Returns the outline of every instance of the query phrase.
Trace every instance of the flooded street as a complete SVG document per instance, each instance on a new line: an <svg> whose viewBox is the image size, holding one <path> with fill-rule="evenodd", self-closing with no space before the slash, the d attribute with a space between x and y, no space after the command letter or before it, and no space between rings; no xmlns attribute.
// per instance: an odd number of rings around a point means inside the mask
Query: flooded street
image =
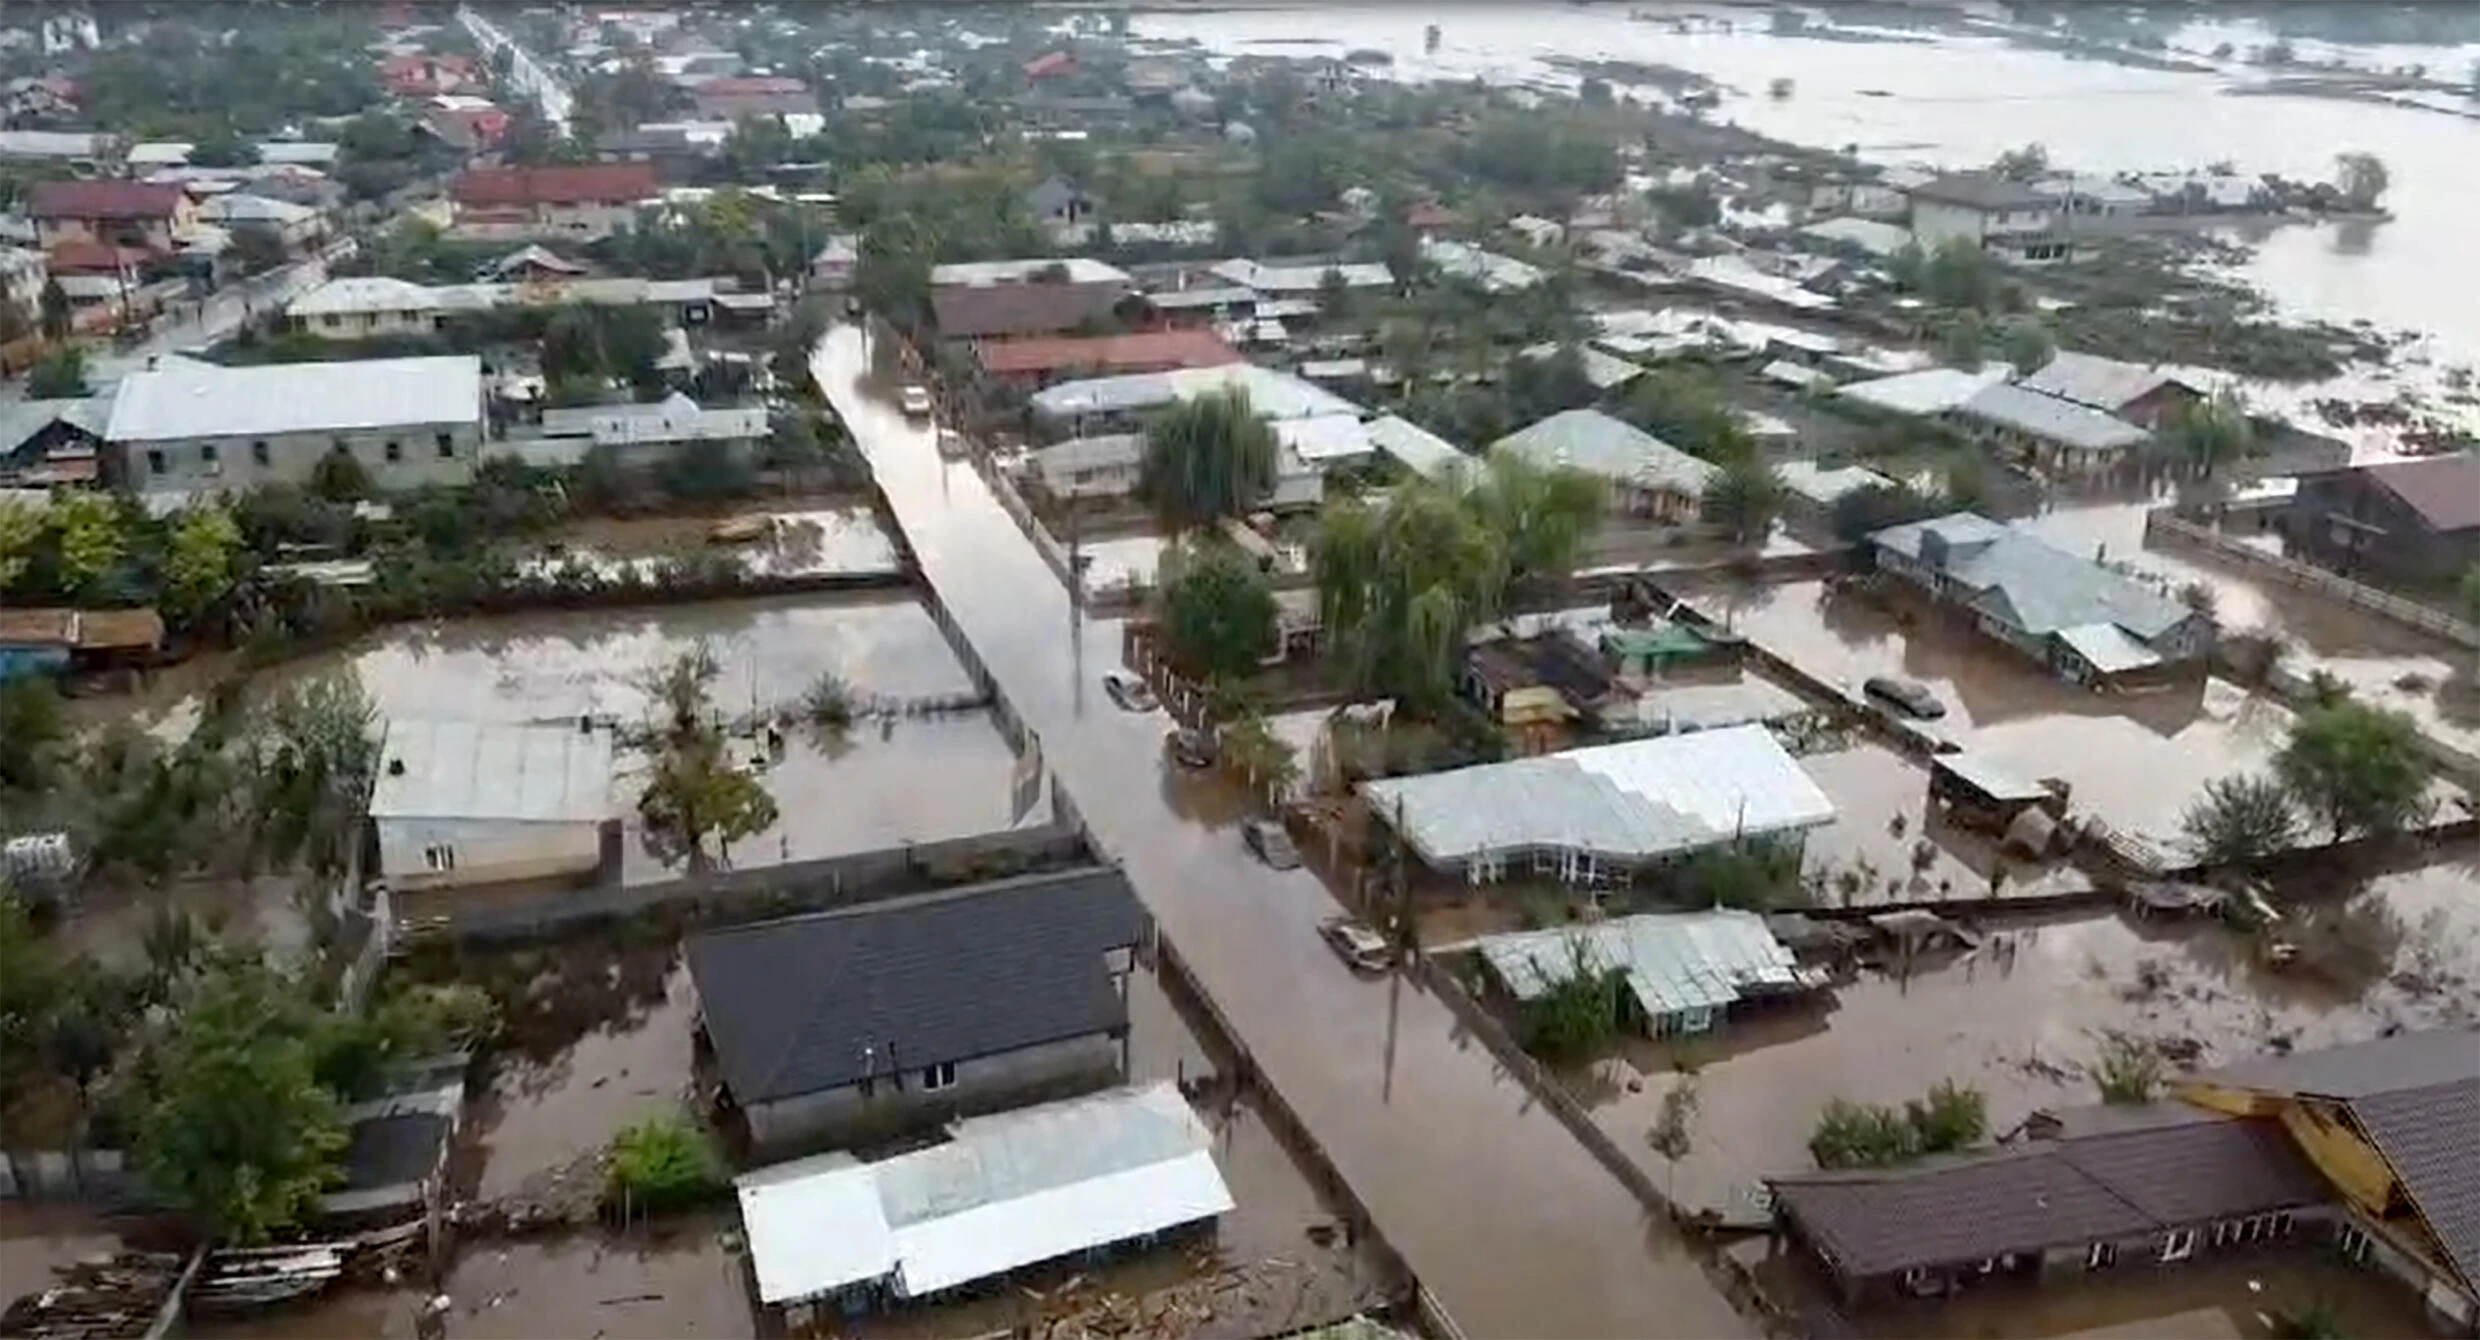
<svg viewBox="0 0 2480 1340"><path fill-rule="evenodd" d="M908 422L866 388L868 359L861 332L845 327L826 337L813 364L822 386L859 441L930 578L1042 742L1046 759L1234 1025L1270 1082L1292 1105L1391 1242L1469 1334L1730 1335L1748 1330L1682 1247L1429 995L1404 987L1390 1009L1389 985L1355 978L1317 940L1316 925L1335 905L1311 874L1271 871L1247 859L1232 833L1179 822L1164 802L1162 716L1121 713L1100 694L1099 675L1119 662L1116 623L1079 626L1063 589L969 464L941 461L929 428Z"/></svg>

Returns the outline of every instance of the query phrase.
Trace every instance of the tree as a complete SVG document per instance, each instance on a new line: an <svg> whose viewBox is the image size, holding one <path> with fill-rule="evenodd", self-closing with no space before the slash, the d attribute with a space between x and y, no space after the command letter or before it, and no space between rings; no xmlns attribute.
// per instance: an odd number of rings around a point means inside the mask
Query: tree
<svg viewBox="0 0 2480 1340"><path fill-rule="evenodd" d="M1274 488L1278 446L1273 428L1256 415L1246 393L1236 387L1191 399L1164 410L1148 425L1142 471L1142 492L1166 526L1176 532L1244 514Z"/></svg>
<svg viewBox="0 0 2480 1340"><path fill-rule="evenodd" d="M1919 1154L1918 1133L1901 1112L1888 1106L1855 1103L1836 1096L1825 1103L1808 1145L1814 1162L1822 1169L1893 1166L1913 1159Z"/></svg>
<svg viewBox="0 0 2480 1340"><path fill-rule="evenodd" d="M930 274L938 249L938 238L927 221L908 215L874 221L862 232L853 277L853 292L865 306L904 330L918 331L930 325Z"/></svg>
<svg viewBox="0 0 2480 1340"><path fill-rule="evenodd" d="M720 668L709 650L701 646L684 653L658 670L648 688L663 714L653 727L658 749L649 780L639 802L640 815L650 830L681 846L694 864L704 861L704 843L710 835L723 847L771 827L779 818L777 804L752 772L729 757L721 730L714 722L708 689Z"/></svg>
<svg viewBox="0 0 2480 1340"><path fill-rule="evenodd" d="M347 447L338 442L313 465L309 488L319 497L332 502L347 503L372 497L376 487L367 469Z"/></svg>
<svg viewBox="0 0 2480 1340"><path fill-rule="evenodd" d="M1843 543L1856 543L1877 531L1936 515L1941 509L1940 500L1920 493L1901 483L1884 485L1871 485L1837 497L1830 510L1830 523L1833 534Z"/></svg>
<svg viewBox="0 0 2480 1340"><path fill-rule="evenodd" d="M51 773L49 757L53 747L68 739L69 726L59 694L51 679L38 675L22 675L0 680L0 788L32 790L42 786Z"/></svg>
<svg viewBox="0 0 2480 1340"><path fill-rule="evenodd" d="M2252 865L2285 851L2297 838L2297 823L2289 790L2277 779L2245 776L2209 780L2202 795L2185 810L2181 822L2183 837L2191 854L2203 865L2233 867Z"/></svg>
<svg viewBox="0 0 2480 1340"><path fill-rule="evenodd" d="M26 506L14 500L0 499L0 596L5 596L32 565L32 556L36 546L48 528L47 507Z"/></svg>
<svg viewBox="0 0 2480 1340"><path fill-rule="evenodd" d="M281 238L276 234L263 228L245 228L237 231L233 238L232 253L244 275L258 275L285 265L289 257Z"/></svg>
<svg viewBox="0 0 2480 1340"><path fill-rule="evenodd" d="M2405 714L2346 700L2306 710L2293 725L2287 742L2274 759L2275 771L2300 807L2322 818L2336 842L2358 833L2388 834L2410 825L2423 811L2434 764L2423 748L2418 724Z"/></svg>
<svg viewBox="0 0 2480 1340"><path fill-rule="evenodd" d="M357 839L363 806L378 764L380 741L376 709L352 671L295 680L268 697L239 744L254 764L252 808L263 853L277 863L300 861L317 873L334 874L347 868L350 848Z"/></svg>
<svg viewBox="0 0 2480 1340"><path fill-rule="evenodd" d="M1691 365L1658 369L1636 380L1622 411L1631 422L1693 454L1714 462L1752 454L1754 446L1711 370Z"/></svg>
<svg viewBox="0 0 2480 1340"><path fill-rule="evenodd" d="M1951 366L1967 370L1977 370L1983 361L1987 344L1987 328L1978 311L1970 308L1962 308L1953 313L1941 324L1937 345L1940 360Z"/></svg>
<svg viewBox="0 0 2480 1340"><path fill-rule="evenodd" d="M1492 455L1482 474L1462 496L1465 508L1500 542L1509 584L1558 582L1571 573L1601 518L1607 491L1600 481L1575 469L1544 468L1510 452Z"/></svg>
<svg viewBox="0 0 2480 1340"><path fill-rule="evenodd" d="M2373 153L2354 151L2336 155L2337 186L2346 201L2357 211L2373 211L2390 185L2390 175L2384 162Z"/></svg>
<svg viewBox="0 0 2480 1340"><path fill-rule="evenodd" d="M117 573L129 547L129 526L116 497L107 494L80 490L59 492L47 511L61 581L73 599L83 601L104 598L108 581Z"/></svg>
<svg viewBox="0 0 2480 1340"><path fill-rule="evenodd" d="M1752 456L1728 461L1706 486L1700 502L1700 512L1705 521L1721 528L1737 543L1756 543L1764 540L1781 508L1784 492L1781 480L1770 465Z"/></svg>
<svg viewBox="0 0 2480 1340"><path fill-rule="evenodd" d="M1248 674L1273 644L1277 610L1271 586L1255 561L1238 547L1218 538L1193 538L1174 545L1162 563L1160 606L1165 634L1183 666L1209 679L1238 679Z"/></svg>
<svg viewBox="0 0 2480 1340"><path fill-rule="evenodd" d="M626 1215L663 1212L688 1207L720 1192L725 1186L724 1165L708 1134L684 1118L675 1116L648 1119L623 1129L611 1142L606 1165L605 1206Z"/></svg>
<svg viewBox="0 0 2480 1340"><path fill-rule="evenodd" d="M54 276L47 279L39 294L40 328L46 339L57 341L66 339L71 331L73 314L72 303L58 277Z"/></svg>
<svg viewBox="0 0 2480 1340"><path fill-rule="evenodd" d="M2226 390L2207 400L2180 407L2169 419L2165 434L2171 447L2202 475L2212 475L2222 467L2251 455L2256 448L2253 425L2243 401L2235 390Z"/></svg>
<svg viewBox="0 0 2480 1340"><path fill-rule="evenodd" d="M2035 142L2001 153L1991 164L1990 170L1995 175L2011 181L2029 182L2038 180L2049 172L2050 161L2045 146Z"/></svg>
<svg viewBox="0 0 2480 1340"><path fill-rule="evenodd" d="M34 364L29 373L26 394L30 399L82 398L92 393L87 378L87 363L84 351L76 346L64 345L48 353Z"/></svg>
<svg viewBox="0 0 2480 1340"><path fill-rule="evenodd" d="M2010 319L2000 324L1998 342L2002 357L2020 373L2027 374L2036 371L2049 362L2055 351L2055 344L2045 326L2036 318L2027 316Z"/></svg>
<svg viewBox="0 0 2480 1340"><path fill-rule="evenodd" d="M1226 724L1221 733L1221 758L1240 773L1249 784L1278 803L1298 779L1299 771L1296 754L1290 745L1274 733L1262 713L1248 712Z"/></svg>
<svg viewBox="0 0 2480 1340"><path fill-rule="evenodd" d="M1917 1136L1919 1150L1924 1154L1956 1151L1979 1143L1987 1134L1987 1105L1985 1095L1979 1090L1946 1079L1931 1087L1924 1099L1905 1102L1905 1120Z"/></svg>
<svg viewBox="0 0 2480 1340"><path fill-rule="evenodd" d="M195 1215L215 1235L258 1243L315 1209L322 1190L334 1181L347 1140L336 1095L317 1084L309 1006L295 985L253 959L238 957L217 962L179 1001L178 1026L165 1030L152 1056L134 1153L150 1184Z"/></svg>
<svg viewBox="0 0 2480 1340"><path fill-rule="evenodd" d="M163 577L166 609L178 620L193 619L217 603L231 589L234 579L234 560L242 545L239 527L220 503L209 500L181 510L167 534Z"/></svg>

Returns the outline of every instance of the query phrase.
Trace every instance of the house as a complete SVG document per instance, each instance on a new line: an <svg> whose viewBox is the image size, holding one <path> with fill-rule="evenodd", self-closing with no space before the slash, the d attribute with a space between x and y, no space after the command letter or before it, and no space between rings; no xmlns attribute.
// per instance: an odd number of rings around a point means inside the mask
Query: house
<svg viewBox="0 0 2480 1340"><path fill-rule="evenodd" d="M628 469L651 469L696 452L713 453L747 465L771 431L768 414L764 406L705 408L677 390L658 403L566 407L543 410L539 434L506 445L533 465L576 465L598 447L618 466Z"/></svg>
<svg viewBox="0 0 2480 1340"><path fill-rule="evenodd" d="M1029 214L1039 223L1051 228L1072 227L1084 223L1094 212L1096 201L1063 177L1051 175L1025 193L1024 203Z"/></svg>
<svg viewBox="0 0 2480 1340"><path fill-rule="evenodd" d="M1212 1158L1213 1136L1172 1083L1125 1088L957 1122L942 1142L871 1163L835 1152L746 1173L735 1181L758 1300L769 1309L816 1303L850 1315L957 1291L993 1292L1008 1274L1046 1261L1073 1258L1090 1261L1209 1227L1235 1203Z"/></svg>
<svg viewBox="0 0 2480 1340"><path fill-rule="evenodd" d="M1208 272L1230 286L1249 289L1262 297L1268 295L1314 296L1322 290L1330 273L1337 275L1346 289L1390 288L1395 280L1389 268L1381 263L1273 264L1247 259L1231 259L1213 265Z"/></svg>
<svg viewBox="0 0 2480 1340"><path fill-rule="evenodd" d="M1302 378L1249 363L1235 362L1215 366L1063 382L1033 393L1028 402L1035 426L1049 436L1084 436L1100 432L1141 432L1153 411L1200 396L1235 390L1247 396L1252 412L1278 426L1276 505L1309 507L1322 499L1322 475L1284 441L1284 421L1358 419L1359 407Z"/></svg>
<svg viewBox="0 0 2480 1340"><path fill-rule="evenodd" d="M333 341L381 337L418 337L437 333L444 311L443 301L435 289L382 275L335 277L290 302L285 313L298 329Z"/></svg>
<svg viewBox="0 0 2480 1340"><path fill-rule="evenodd" d="M1433 479L1444 479L1474 464L1474 458L1443 438L1399 416L1390 414L1372 420L1364 426L1373 447L1412 473Z"/></svg>
<svg viewBox="0 0 2480 1340"><path fill-rule="evenodd" d="M2060 174L2031 183L2031 189L2060 202L2067 218L2118 218L2150 212L2154 202L2154 194L2133 183L2095 174Z"/></svg>
<svg viewBox="0 0 2480 1340"><path fill-rule="evenodd" d="M2468 1027L2399 1035L2347 1046L2257 1059L2173 1082L2172 1091L2185 1102L2244 1121L2270 1122L2286 1134L2329 1187L2328 1198L2341 1207L2337 1247L2347 1259L2391 1273L2418 1291L2435 1317L2456 1334L2480 1333L2480 1030Z"/></svg>
<svg viewBox="0 0 2480 1340"><path fill-rule="evenodd" d="M1909 188L1911 231L1923 247L1931 249L1956 238L2008 258L2028 263L2059 261L2069 258L2070 244L2062 228L2063 212L2060 201L2023 184L1984 173L1957 173L1938 176Z"/></svg>
<svg viewBox="0 0 2480 1340"><path fill-rule="evenodd" d="M389 91L401 97L424 99L481 86L487 82L470 57L462 54L437 54L425 52L395 54L381 63L379 75Z"/></svg>
<svg viewBox="0 0 2480 1340"><path fill-rule="evenodd" d="M1812 461L1790 460L1775 466L1775 473L1783 488L1784 499L1795 520L1819 526L1829 520L1836 505L1850 495L1872 489L1891 489L1899 487L1895 481L1860 464L1830 467Z"/></svg>
<svg viewBox="0 0 2480 1340"><path fill-rule="evenodd" d="M270 482L308 483L330 453L347 454L381 490L469 479L479 457L485 423L479 359L469 356L228 367L168 355L155 366L126 375L119 386L104 436L125 484L137 491L243 489Z"/></svg>
<svg viewBox="0 0 2480 1340"><path fill-rule="evenodd" d="M1582 885L1623 882L1634 873L1713 847L1752 840L1798 848L1807 830L1833 822L1835 806L1763 726L1749 725L1621 742L1435 773L1367 781L1360 788L1369 810L1432 870L1460 873L1475 885L1530 872Z"/></svg>
<svg viewBox="0 0 2480 1340"><path fill-rule="evenodd" d="M539 244L529 244L497 259L483 268L481 277L488 280L522 283L553 283L583 277L591 273L590 267L567 259Z"/></svg>
<svg viewBox="0 0 2480 1340"><path fill-rule="evenodd" d="M172 252L178 234L186 231L195 218L195 209L186 193L175 186L126 181L86 180L38 182L32 189L27 214L36 222L41 243L47 248L70 241L141 247L160 253Z"/></svg>
<svg viewBox="0 0 2480 1340"><path fill-rule="evenodd" d="M80 398L0 402L0 489L44 489L64 485L93 485L100 482L100 452L111 403L109 396Z"/></svg>
<svg viewBox="0 0 2480 1340"><path fill-rule="evenodd" d="M728 76L702 81L691 92L699 117L736 123L743 117L811 113L820 111L817 96L804 80L787 76Z"/></svg>
<svg viewBox="0 0 2480 1340"><path fill-rule="evenodd" d="M1846 1306L1944 1294L2016 1277L2056 1278L2170 1266L2316 1231L2332 1219L2334 1194L2273 1119L2222 1117L2175 1102L2068 1115L2085 1130L1892 1167L1822 1171L1768 1179L1778 1235L1829 1279Z"/></svg>
<svg viewBox="0 0 2480 1340"><path fill-rule="evenodd" d="M482 153L497 147L507 135L513 123L511 114L484 98L460 94L443 94L429 100L420 113L418 125L445 144L469 155Z"/></svg>
<svg viewBox="0 0 2480 1340"><path fill-rule="evenodd" d="M515 238L554 236L589 241L635 229L638 211L658 197L659 185L652 167L634 162L584 165L471 169L457 176L449 191L455 208L455 231L468 237Z"/></svg>
<svg viewBox="0 0 2480 1340"><path fill-rule="evenodd" d="M700 1030L713 1049L725 1096L759 1148L890 1135L1114 1082L1123 1072L1128 1017L1124 980L1146 919L1123 874L1103 867L1046 874L706 932L689 941L685 953L700 1005Z"/></svg>
<svg viewBox="0 0 2480 1340"><path fill-rule="evenodd" d="M0 130L0 160L43 162L59 166L92 169L101 168L115 153L119 138L107 132L33 130Z"/></svg>
<svg viewBox="0 0 2480 1340"><path fill-rule="evenodd" d="M2030 533L1966 511L1877 531L1867 541L1878 570L1972 619L1982 632L2012 646L2069 680L2088 684L2124 677L2201 672L2216 640L2212 618L2132 578L2053 547Z"/></svg>
<svg viewBox="0 0 2480 1340"><path fill-rule="evenodd" d="M1952 412L1989 387L2004 381L2009 371L2003 365L1991 364L1978 371L1939 367L1899 373L1845 384L1836 390L1838 396L1872 410L1909 417L1932 417Z"/></svg>
<svg viewBox="0 0 2480 1340"><path fill-rule="evenodd" d="M1878 259L1889 259L1913 243L1913 236L1907 227L1874 218L1840 216L1827 218L1799 228L1801 236L1821 242L1856 248Z"/></svg>
<svg viewBox="0 0 2480 1340"><path fill-rule="evenodd" d="M859 236L854 234L838 234L830 237L809 264L809 274L812 284L825 290L840 292L850 287L859 259Z"/></svg>
<svg viewBox="0 0 2480 1340"><path fill-rule="evenodd" d="M1948 411L1950 417L2003 452L2053 475L2087 475L2123 466L2152 438L2147 430L2107 412L2003 380L1984 387Z"/></svg>
<svg viewBox="0 0 2480 1340"><path fill-rule="evenodd" d="M1136 290L1133 280L1119 268L1079 256L936 266L931 275L933 313L942 338L956 339L1063 334L1106 320Z"/></svg>
<svg viewBox="0 0 2480 1340"><path fill-rule="evenodd" d="M161 649L165 631L161 616L153 609L0 608L0 681L23 674L82 672L146 663Z"/></svg>
<svg viewBox="0 0 2480 1340"><path fill-rule="evenodd" d="M1855 177L1850 179L1820 182L1812 186L1809 207L1813 214L1857 216L1866 220L1888 220L1905 218L1909 210L1909 200L1903 188L1894 181Z"/></svg>
<svg viewBox="0 0 2480 1340"><path fill-rule="evenodd" d="M196 147L195 143L183 141L153 141L132 144L125 153L124 161L133 176L140 176L151 169L186 166Z"/></svg>
<svg viewBox="0 0 2480 1340"><path fill-rule="evenodd" d="M2015 384L2030 391L2063 399L2116 417L2146 429L2158 431L2206 399L2203 392L2177 375L2156 365L2146 365L2059 349L2040 367L2017 378Z"/></svg>
<svg viewBox="0 0 2480 1340"><path fill-rule="evenodd" d="M1824 985L1824 974L1800 966L1757 913L1729 908L1696 912L1636 914L1588 924L1482 937L1476 949L1496 988L1517 1002L1537 1000L1576 975L1580 963L1588 973L1618 973L1623 989L1616 994L1623 1024L1651 1039L1711 1032L1732 1009L1747 1003L1802 995Z"/></svg>
<svg viewBox="0 0 2480 1340"><path fill-rule="evenodd" d="M1598 392L1608 392L1626 384L1642 374L1644 369L1640 366L1591 346L1590 344L1563 346L1575 352L1587 382ZM1556 357L1564 347L1555 342L1543 342L1520 349L1517 356L1529 360L1543 360Z"/></svg>
<svg viewBox="0 0 2480 1340"><path fill-rule="evenodd" d="M1487 293L1502 294L1532 287L1543 281L1545 274L1532 264L1457 241L1425 237L1420 244L1421 259L1447 276L1477 283Z"/></svg>
<svg viewBox="0 0 2480 1340"><path fill-rule="evenodd" d="M973 353L985 376L1031 390L1068 377L1160 372L1183 368L1208 367L1242 361L1241 356L1211 330L1177 329L1121 335L1086 337L1047 337L976 341Z"/></svg>
<svg viewBox="0 0 2480 1340"><path fill-rule="evenodd" d="M2337 571L2411 583L2448 583L2480 564L2480 455L2465 452L2304 474L2280 524L2286 543L2299 555Z"/></svg>
<svg viewBox="0 0 2480 1340"><path fill-rule="evenodd" d="M1140 487L1146 439L1141 433L1121 433L1071 439L1032 451L1033 481L1052 499L1062 501L1127 497Z"/></svg>
<svg viewBox="0 0 2480 1340"><path fill-rule="evenodd" d="M1490 452L1509 451L1539 467L1575 469L1607 482L1612 510L1677 523L1695 518L1705 489L1721 472L1714 466L1626 423L1594 409L1576 409L1555 414L1491 444Z"/></svg>
<svg viewBox="0 0 2480 1340"><path fill-rule="evenodd" d="M605 869L606 821L611 819L612 736L607 729L583 725L396 719L388 721L368 810L375 839L377 874L397 890L455 889L538 880L577 880Z"/></svg>
<svg viewBox="0 0 2480 1340"><path fill-rule="evenodd" d="M313 242L325 232L325 221L319 210L284 200L238 191L211 196L198 206L197 220L237 234L255 233L272 239L287 251L297 250Z"/></svg>

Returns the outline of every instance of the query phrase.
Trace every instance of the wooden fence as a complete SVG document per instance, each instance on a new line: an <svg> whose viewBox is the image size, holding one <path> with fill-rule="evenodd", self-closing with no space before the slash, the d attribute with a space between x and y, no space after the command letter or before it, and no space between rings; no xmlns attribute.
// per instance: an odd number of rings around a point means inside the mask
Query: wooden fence
<svg viewBox="0 0 2480 1340"><path fill-rule="evenodd" d="M2242 543L2209 528L2179 518L2166 508L2148 512L2144 536L2148 544L2159 538L2200 549L2258 576L2313 592L2325 598L2371 612L2411 628L2473 648L2480 648L2480 627L2429 605L2369 586L2328 570Z"/></svg>

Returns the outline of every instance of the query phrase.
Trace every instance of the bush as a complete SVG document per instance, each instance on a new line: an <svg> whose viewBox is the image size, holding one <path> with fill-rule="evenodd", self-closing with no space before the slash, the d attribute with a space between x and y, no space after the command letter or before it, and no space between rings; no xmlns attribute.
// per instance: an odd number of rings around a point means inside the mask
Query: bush
<svg viewBox="0 0 2480 1340"><path fill-rule="evenodd" d="M1948 1152L1980 1143L1987 1131L1987 1107L1985 1095L1978 1090L1956 1084L1950 1078L1932 1087L1925 1099L1908 1101L1905 1106L1906 1120L1916 1134L1922 1153Z"/></svg>
<svg viewBox="0 0 2480 1340"><path fill-rule="evenodd" d="M661 1213L694 1205L719 1193L726 1186L722 1162L706 1132L683 1117L653 1118L628 1127L614 1137L607 1154L605 1206L626 1216Z"/></svg>
<svg viewBox="0 0 2480 1340"><path fill-rule="evenodd" d="M1892 1166L1911 1160L1920 1154L1917 1132L1901 1112L1887 1106L1854 1103L1840 1098L1828 1100L1809 1143L1810 1154L1821 1169Z"/></svg>
<svg viewBox="0 0 2480 1340"><path fill-rule="evenodd" d="M2142 1041L2122 1033L2112 1033L2105 1037L2096 1058L2086 1068L2104 1104L2140 1105L2153 1101L2158 1093L2163 1075L2163 1064L2157 1051Z"/></svg>

